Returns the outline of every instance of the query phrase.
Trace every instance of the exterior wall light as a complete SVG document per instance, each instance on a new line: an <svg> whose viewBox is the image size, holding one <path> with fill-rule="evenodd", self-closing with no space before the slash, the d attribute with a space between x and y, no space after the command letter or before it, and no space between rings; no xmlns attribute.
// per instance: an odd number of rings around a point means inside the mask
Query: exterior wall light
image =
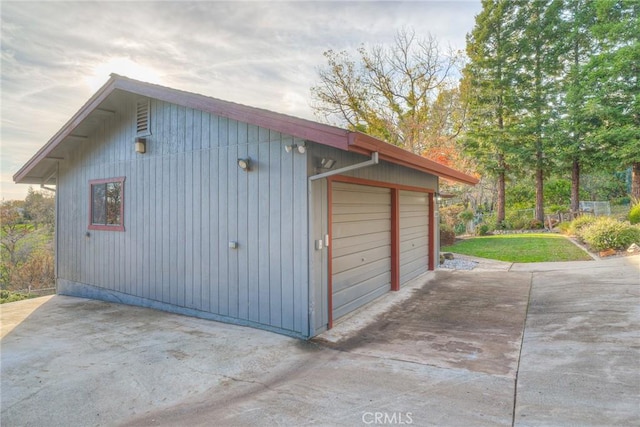
<svg viewBox="0 0 640 427"><path fill-rule="evenodd" d="M336 162L336 160L329 158L322 158L320 161L320 167L324 169L330 169L334 167Z"/></svg>
<svg viewBox="0 0 640 427"><path fill-rule="evenodd" d="M146 151L146 138L136 137L135 140L135 152L140 154L144 154Z"/></svg>
<svg viewBox="0 0 640 427"><path fill-rule="evenodd" d="M295 149L299 152L297 153L304 154L306 151L306 146L301 144L292 144L288 145L285 145L284 148L287 153L288 153Z"/></svg>
<svg viewBox="0 0 640 427"><path fill-rule="evenodd" d="M247 171L251 170L251 159L249 158L240 158L237 160L237 164L239 168L245 171Z"/></svg>

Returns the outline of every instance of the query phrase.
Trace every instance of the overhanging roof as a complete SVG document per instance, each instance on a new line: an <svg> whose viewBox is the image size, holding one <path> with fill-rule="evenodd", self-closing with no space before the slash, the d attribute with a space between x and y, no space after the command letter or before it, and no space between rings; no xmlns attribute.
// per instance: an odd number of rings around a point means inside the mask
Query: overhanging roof
<svg viewBox="0 0 640 427"><path fill-rule="evenodd" d="M262 109L243 105L140 81L113 74L110 78L50 140L12 177L16 183L47 184L55 168L64 144L70 144L75 139L84 138L74 132L95 115L109 114L111 110L103 107L112 93L121 91L156 99L239 121L245 122L339 149L369 155L378 151L380 159L458 182L475 185L478 181L476 178L407 151L362 133L349 131L344 129Z"/></svg>

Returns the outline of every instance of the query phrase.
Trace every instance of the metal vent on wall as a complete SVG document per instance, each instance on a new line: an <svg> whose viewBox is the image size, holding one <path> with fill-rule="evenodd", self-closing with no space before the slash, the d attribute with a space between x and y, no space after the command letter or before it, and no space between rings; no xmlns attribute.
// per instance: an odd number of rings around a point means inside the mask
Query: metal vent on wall
<svg viewBox="0 0 640 427"><path fill-rule="evenodd" d="M136 114L136 124L137 136L145 136L150 135L150 103L148 99L143 100L139 100L137 103Z"/></svg>

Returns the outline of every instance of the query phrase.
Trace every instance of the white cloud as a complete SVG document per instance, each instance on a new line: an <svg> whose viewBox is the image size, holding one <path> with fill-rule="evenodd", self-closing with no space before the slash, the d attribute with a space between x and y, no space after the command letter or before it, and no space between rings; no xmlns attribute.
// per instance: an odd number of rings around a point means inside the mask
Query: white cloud
<svg viewBox="0 0 640 427"><path fill-rule="evenodd" d="M473 28L474 16L482 9L479 0L472 1L370 2L80 2L3 2L1 24L2 66L1 70L2 130L1 190L4 196L15 188L25 194L27 187L10 184L11 177L77 110L106 79L113 72L185 90L313 119L309 101L309 89L316 81L316 68L324 63L323 52L328 49L354 49L362 44L390 43L398 28L412 27L420 35L433 34L445 44L464 49L465 34Z"/></svg>

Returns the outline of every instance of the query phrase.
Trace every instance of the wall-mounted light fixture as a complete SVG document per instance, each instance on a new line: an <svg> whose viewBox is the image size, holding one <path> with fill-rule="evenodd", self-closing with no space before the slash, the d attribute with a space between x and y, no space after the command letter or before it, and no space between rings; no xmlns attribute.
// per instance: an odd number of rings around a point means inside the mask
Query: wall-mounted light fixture
<svg viewBox="0 0 640 427"><path fill-rule="evenodd" d="M284 150L288 153L295 149L296 149L298 153L303 154L306 152L306 146L303 144L291 144L289 145L285 145Z"/></svg>
<svg viewBox="0 0 640 427"><path fill-rule="evenodd" d="M320 168L325 169L330 169L334 167L337 161L331 158L322 158L320 161Z"/></svg>
<svg viewBox="0 0 640 427"><path fill-rule="evenodd" d="M135 152L137 153L144 154L146 151L146 138L136 137L135 140Z"/></svg>
<svg viewBox="0 0 640 427"><path fill-rule="evenodd" d="M251 159L247 157L248 158L241 158L237 159L237 164L239 168L245 171L247 171L251 170Z"/></svg>

